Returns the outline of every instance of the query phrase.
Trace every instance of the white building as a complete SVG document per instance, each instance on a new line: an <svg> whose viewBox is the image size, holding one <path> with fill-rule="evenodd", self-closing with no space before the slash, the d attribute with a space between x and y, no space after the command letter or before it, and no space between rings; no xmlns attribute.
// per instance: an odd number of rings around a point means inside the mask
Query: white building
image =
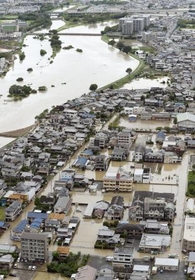
<svg viewBox="0 0 195 280"><path fill-rule="evenodd" d="M180 128L186 128L195 129L195 115L187 112L183 113L177 114L177 126Z"/></svg>
<svg viewBox="0 0 195 280"><path fill-rule="evenodd" d="M177 271L179 267L179 259L171 258L155 258L155 261L154 266L161 269L171 271Z"/></svg>
<svg viewBox="0 0 195 280"><path fill-rule="evenodd" d="M142 183L143 177L143 169L135 169L134 174L134 182L138 183Z"/></svg>
<svg viewBox="0 0 195 280"><path fill-rule="evenodd" d="M117 191L115 190L122 191L132 191L133 189L133 178L130 173L126 172L120 168L119 168L118 172L107 172L104 177L103 180L103 188L107 191Z"/></svg>
<svg viewBox="0 0 195 280"><path fill-rule="evenodd" d="M195 217L186 216L185 220L184 231L183 240L182 249L188 251L186 252L195 251Z"/></svg>

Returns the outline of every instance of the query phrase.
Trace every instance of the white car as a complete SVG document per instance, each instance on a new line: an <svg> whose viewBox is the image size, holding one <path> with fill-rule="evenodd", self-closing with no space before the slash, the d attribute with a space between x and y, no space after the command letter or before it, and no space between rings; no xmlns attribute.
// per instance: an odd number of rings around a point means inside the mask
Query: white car
<svg viewBox="0 0 195 280"><path fill-rule="evenodd" d="M32 266L32 270L36 270L36 266Z"/></svg>
<svg viewBox="0 0 195 280"><path fill-rule="evenodd" d="M32 268L32 266L30 266L29 265L28 270L31 270Z"/></svg>

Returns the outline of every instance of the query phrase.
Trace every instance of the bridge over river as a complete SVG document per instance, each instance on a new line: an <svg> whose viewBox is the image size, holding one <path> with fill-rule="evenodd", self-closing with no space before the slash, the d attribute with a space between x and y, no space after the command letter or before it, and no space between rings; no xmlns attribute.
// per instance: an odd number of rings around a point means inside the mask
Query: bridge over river
<svg viewBox="0 0 195 280"><path fill-rule="evenodd" d="M57 33L57 35L62 36L102 36L102 34L100 33L73 33L63 32L59 32L61 33ZM47 35L51 35L53 34L48 32L46 33L42 33L34 32L32 33L28 33L28 35L33 35L38 36L42 35L47 36Z"/></svg>

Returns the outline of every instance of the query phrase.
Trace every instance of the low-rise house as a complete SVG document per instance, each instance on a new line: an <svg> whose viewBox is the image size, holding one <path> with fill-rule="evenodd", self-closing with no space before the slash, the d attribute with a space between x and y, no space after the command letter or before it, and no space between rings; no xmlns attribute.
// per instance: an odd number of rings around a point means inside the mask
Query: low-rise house
<svg viewBox="0 0 195 280"><path fill-rule="evenodd" d="M124 212L124 198L121 196L114 196L112 199L109 207L105 214L105 217L109 220L118 220L122 219Z"/></svg>
<svg viewBox="0 0 195 280"><path fill-rule="evenodd" d="M144 231L144 228L145 226L141 224L131 224L127 223L119 222L115 231L115 233L121 234L122 235L126 234L127 238L132 238L133 240L133 238L137 239L141 238L142 235Z"/></svg>
<svg viewBox="0 0 195 280"><path fill-rule="evenodd" d="M150 271L151 273L150 266L148 265L134 265L133 267L133 271L130 277L130 280L132 279L132 280L136 279L134 280L149 279L150 277Z"/></svg>
<svg viewBox="0 0 195 280"><path fill-rule="evenodd" d="M71 279L72 280L81 280L85 279L90 280L95 280L97 276L97 269L94 268L88 265L87 265L83 267L81 267L79 268L77 273L73 276L72 274Z"/></svg>
<svg viewBox="0 0 195 280"><path fill-rule="evenodd" d="M14 261L14 259L11 254L6 254L8 255L4 255L0 257L0 270L3 271L9 271L13 265Z"/></svg>
<svg viewBox="0 0 195 280"><path fill-rule="evenodd" d="M63 213L68 214L71 208L71 205L72 201L70 197L62 197L58 198L58 199L54 207L54 212L57 213Z"/></svg>
<svg viewBox="0 0 195 280"><path fill-rule="evenodd" d="M188 262L187 274L194 274L195 272L195 252L189 252L189 255L187 260Z"/></svg>
<svg viewBox="0 0 195 280"><path fill-rule="evenodd" d="M127 159L128 153L127 149L122 148L118 147L114 147L114 148L111 155L111 159L117 161L123 161Z"/></svg>
<svg viewBox="0 0 195 280"><path fill-rule="evenodd" d="M5 209L5 220L8 221L13 221L21 214L22 210L22 205L20 201L14 201L10 206Z"/></svg>
<svg viewBox="0 0 195 280"><path fill-rule="evenodd" d="M160 234L148 234L144 233L142 236L139 246L139 251L145 252L149 252L153 251L157 252L161 252L170 246L171 242L171 238L170 235Z"/></svg>
<svg viewBox="0 0 195 280"><path fill-rule="evenodd" d="M141 224L144 228L144 232L146 233L155 234L169 234L169 230L168 223L163 222L163 223L160 222L156 220L149 220L149 219L145 221L140 221L140 226Z"/></svg>
<svg viewBox="0 0 195 280"><path fill-rule="evenodd" d="M164 163L166 164L170 164L177 163L182 161L182 158L177 155L173 152L168 152L168 151L166 152L165 150L164 157Z"/></svg>
<svg viewBox="0 0 195 280"><path fill-rule="evenodd" d="M163 163L164 161L164 153L163 153L159 151L154 153L150 151L146 153L145 152L144 158L144 162L148 162Z"/></svg>
<svg viewBox="0 0 195 280"><path fill-rule="evenodd" d="M25 220L20 221L18 225L15 227L14 228L12 231L10 236L11 240L18 241L22 240L21 239L21 235L25 230L25 229L28 224L28 220L25 219Z"/></svg>
<svg viewBox="0 0 195 280"><path fill-rule="evenodd" d="M134 161L137 162L143 161L144 156L145 152L145 147L141 145L139 145L135 147L134 157Z"/></svg>
<svg viewBox="0 0 195 280"><path fill-rule="evenodd" d="M97 157L96 155L95 162L95 170L106 171L108 168L110 160L106 155L98 155Z"/></svg>
<svg viewBox="0 0 195 280"><path fill-rule="evenodd" d="M117 277L121 277L128 279L128 277L132 271L133 263L133 246L131 247L126 247L128 248L123 247L115 249L114 253L113 254L113 262L112 260L113 270L114 272Z"/></svg>
<svg viewBox="0 0 195 280"><path fill-rule="evenodd" d="M177 271L179 268L179 259L175 258L155 258L154 266L160 269L162 269L168 271Z"/></svg>
<svg viewBox="0 0 195 280"><path fill-rule="evenodd" d="M104 214L107 209L108 209L109 205L109 203L105 201L98 201L93 208L93 216L94 218L98 218L100 219L104 217Z"/></svg>

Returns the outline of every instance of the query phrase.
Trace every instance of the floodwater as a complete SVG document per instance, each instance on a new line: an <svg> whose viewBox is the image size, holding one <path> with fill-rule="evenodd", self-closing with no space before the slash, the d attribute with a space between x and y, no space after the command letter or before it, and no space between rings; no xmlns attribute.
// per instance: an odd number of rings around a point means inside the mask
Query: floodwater
<svg viewBox="0 0 195 280"><path fill-rule="evenodd" d="M2 96L0 99L0 112L1 116L0 123L0 132L26 127L34 123L34 118L46 109L50 109L54 105L58 105L70 99L76 98L89 91L89 87L92 83L96 83L100 87L110 83L124 76L128 67L135 69L138 65L138 61L110 46L103 42L99 36L60 36L62 43L62 47L72 45L75 49L67 50L61 50L50 64L52 51L48 37L43 41L37 39L33 39L33 35L28 35L24 41L25 47L22 48L26 56L24 61L20 62L17 55L13 65L5 77L0 77L0 92ZM24 81L18 84L22 85L26 84L35 89L43 85L47 87L48 91L30 95L29 97L17 102L9 102L10 100L7 96L10 85L15 84L18 77L23 77ZM88 32L90 27L91 33L98 32L104 28L103 24L98 24L92 27L86 26L80 26L77 28L71 28L70 31L81 32ZM40 56L40 49L45 49L48 53L44 56ZM26 71L29 67L33 68L33 72L29 73ZM76 52L76 48L81 48L83 53Z"/></svg>
<svg viewBox="0 0 195 280"><path fill-rule="evenodd" d="M15 138L11 138L10 136L10 138L4 137L0 137L0 148L1 148L15 140Z"/></svg>
<svg viewBox="0 0 195 280"><path fill-rule="evenodd" d="M135 79L131 82L124 85L123 88L126 89L150 89L151 87L155 87L166 88L167 86L167 80L170 78L166 77L162 77L164 78L151 79L143 78Z"/></svg>
<svg viewBox="0 0 195 280"><path fill-rule="evenodd" d="M67 280L70 278L64 277L62 277L62 276L58 274L54 274L45 272L37 272L35 277L32 279L37 280L44 280L42 279L47 280Z"/></svg>
<svg viewBox="0 0 195 280"><path fill-rule="evenodd" d="M135 128L146 130L154 130L158 127L161 127L170 126L171 122L172 121L166 121L146 120L137 119L137 121L133 122L128 122L130 121L126 118L121 118L120 121L119 125L128 128L137 129Z"/></svg>

